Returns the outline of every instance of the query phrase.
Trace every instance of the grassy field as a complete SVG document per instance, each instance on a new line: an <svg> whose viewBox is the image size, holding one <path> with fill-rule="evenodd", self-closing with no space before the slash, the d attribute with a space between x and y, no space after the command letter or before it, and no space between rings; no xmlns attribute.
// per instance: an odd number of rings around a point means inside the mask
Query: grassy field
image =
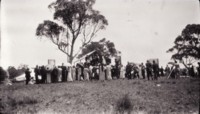
<svg viewBox="0 0 200 114"><path fill-rule="evenodd" d="M30 85L26 85L23 83L18 83L8 86L0 85L0 113L9 113L7 114L16 113L22 114L33 113L42 113L48 114L52 113L56 114L63 113L69 113L82 114L86 113L93 114L112 114L116 113L151 114L195 114L199 113L199 99L200 79L184 78L176 80L170 79L166 79L162 78L157 81L149 81L140 79L130 80L125 79L106 81L72 82L64 83L48 84Z"/></svg>

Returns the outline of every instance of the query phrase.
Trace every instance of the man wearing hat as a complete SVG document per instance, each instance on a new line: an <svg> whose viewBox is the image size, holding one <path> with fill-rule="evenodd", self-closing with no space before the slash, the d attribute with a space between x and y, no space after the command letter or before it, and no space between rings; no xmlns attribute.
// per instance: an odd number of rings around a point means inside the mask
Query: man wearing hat
<svg viewBox="0 0 200 114"><path fill-rule="evenodd" d="M26 82L26 84L27 86L29 82L31 78L30 72L31 73L28 67L25 72Z"/></svg>

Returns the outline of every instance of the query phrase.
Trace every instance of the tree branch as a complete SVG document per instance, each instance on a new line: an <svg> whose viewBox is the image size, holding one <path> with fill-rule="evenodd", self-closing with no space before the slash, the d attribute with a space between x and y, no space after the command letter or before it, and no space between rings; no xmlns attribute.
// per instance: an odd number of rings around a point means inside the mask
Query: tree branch
<svg viewBox="0 0 200 114"><path fill-rule="evenodd" d="M60 47L58 42L56 43L53 39L52 37L51 39L52 43L56 45L57 45L58 49L64 53L69 57L69 54L66 52L61 48ZM65 46L65 48L66 48L66 47Z"/></svg>
<svg viewBox="0 0 200 114"><path fill-rule="evenodd" d="M76 57L84 47L88 45L93 39L95 34L100 30L100 26L98 29L98 24L99 26L98 22L94 27L92 31L91 35L88 40L87 42L87 38L85 37L87 37L85 33L86 27L86 25L85 25L83 33L83 44L77 52L73 57Z"/></svg>

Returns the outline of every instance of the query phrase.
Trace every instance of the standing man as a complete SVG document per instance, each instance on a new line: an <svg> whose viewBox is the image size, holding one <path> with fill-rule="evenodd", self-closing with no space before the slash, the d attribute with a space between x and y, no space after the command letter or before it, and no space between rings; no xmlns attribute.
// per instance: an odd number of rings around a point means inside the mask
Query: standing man
<svg viewBox="0 0 200 114"><path fill-rule="evenodd" d="M44 66L42 66L40 70L41 76L42 76L41 81L41 83L46 83L47 76L47 72Z"/></svg>
<svg viewBox="0 0 200 114"><path fill-rule="evenodd" d="M152 78L152 67L151 63L147 60L146 66L147 78L149 81L149 78Z"/></svg>
<svg viewBox="0 0 200 114"><path fill-rule="evenodd" d="M126 70L125 77L129 79L131 79L131 66L129 62L128 62L125 69Z"/></svg>
<svg viewBox="0 0 200 114"><path fill-rule="evenodd" d="M174 70L175 74L174 72L175 77L174 75L175 79L179 78L180 74L179 75L180 71L179 66L180 65L176 64Z"/></svg>
<svg viewBox="0 0 200 114"><path fill-rule="evenodd" d="M51 79L52 83L58 82L58 70L55 66L51 73Z"/></svg>
<svg viewBox="0 0 200 114"><path fill-rule="evenodd" d="M85 59L84 68L83 73L84 71L83 75L84 73L84 80L89 80L89 70L90 64L88 55Z"/></svg>
<svg viewBox="0 0 200 114"><path fill-rule="evenodd" d="M141 71L143 79L145 79L145 65L144 67L143 63L141 63Z"/></svg>
<svg viewBox="0 0 200 114"><path fill-rule="evenodd" d="M62 71L62 82L66 82L67 80L67 67L63 65L65 64L63 62L61 67Z"/></svg>
<svg viewBox="0 0 200 114"><path fill-rule="evenodd" d="M195 75L194 66L192 65L190 69L190 75L191 77L195 77Z"/></svg>
<svg viewBox="0 0 200 114"><path fill-rule="evenodd" d="M35 78L36 84L40 83L39 82L38 75L40 75L40 70L37 64L35 70L34 68Z"/></svg>
<svg viewBox="0 0 200 114"><path fill-rule="evenodd" d="M153 61L153 67L152 65L153 68L154 78L156 81L158 77L159 69L158 64L155 63L155 61Z"/></svg>
<svg viewBox="0 0 200 114"><path fill-rule="evenodd" d="M30 73L32 73L28 70L30 69L28 67L25 72L26 81L26 85L28 85L29 82L31 77Z"/></svg>
<svg viewBox="0 0 200 114"><path fill-rule="evenodd" d="M168 76L170 73L170 69L168 65L167 65L165 69L165 76Z"/></svg>

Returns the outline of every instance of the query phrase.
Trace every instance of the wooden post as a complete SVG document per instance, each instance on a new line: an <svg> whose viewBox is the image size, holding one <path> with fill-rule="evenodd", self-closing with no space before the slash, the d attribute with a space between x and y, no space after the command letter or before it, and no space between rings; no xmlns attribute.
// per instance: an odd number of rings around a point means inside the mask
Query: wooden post
<svg viewBox="0 0 200 114"><path fill-rule="evenodd" d="M175 68L173 68L167 78L168 79L169 79L174 69Z"/></svg>

